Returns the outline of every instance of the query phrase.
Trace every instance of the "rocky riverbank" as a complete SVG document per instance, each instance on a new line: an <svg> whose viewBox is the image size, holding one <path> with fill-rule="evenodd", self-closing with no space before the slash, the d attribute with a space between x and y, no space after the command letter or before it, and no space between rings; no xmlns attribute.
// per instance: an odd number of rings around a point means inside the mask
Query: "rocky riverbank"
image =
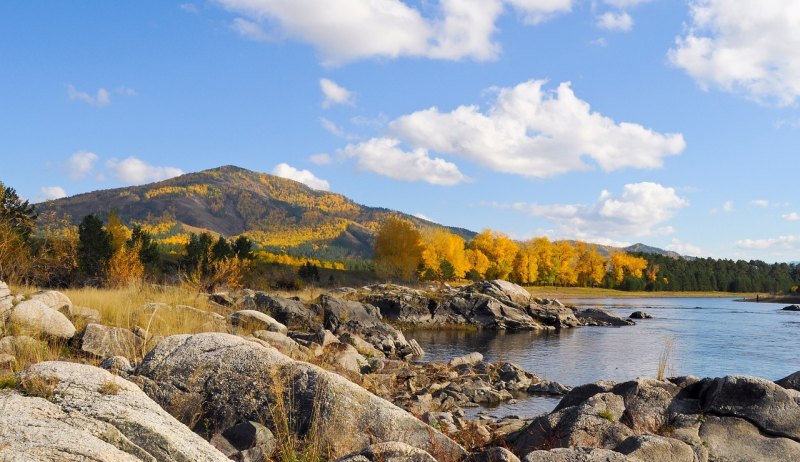
<svg viewBox="0 0 800 462"><path fill-rule="evenodd" d="M184 305L149 304L140 308L151 316L176 311L212 331L158 337L144 327L104 326L96 309L75 307L63 293L50 291L20 296L0 282L0 410L0 460L136 460L181 461L207 460L486 461L629 461L800 460L800 372L776 383L753 377L643 379L627 382L596 382L571 389L507 362L489 363L477 352L442 363L422 362L422 348L388 321L417 326L458 325L484 329L561 329L591 325L627 325L631 323L601 310L580 311L551 300L535 300L514 284L488 281L463 288L427 291L384 285L334 291L309 302L250 291L209 295L223 314L208 312ZM538 394L564 396L553 412L536 418L466 418L464 408L503 402ZM46 348L57 349L58 360L21 365L21 357Z"/></svg>

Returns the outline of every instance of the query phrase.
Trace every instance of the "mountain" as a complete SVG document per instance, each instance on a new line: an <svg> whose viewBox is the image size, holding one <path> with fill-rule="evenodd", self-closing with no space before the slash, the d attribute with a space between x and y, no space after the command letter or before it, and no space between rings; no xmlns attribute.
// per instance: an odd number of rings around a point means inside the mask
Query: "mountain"
<svg viewBox="0 0 800 462"><path fill-rule="evenodd" d="M630 246L624 248L623 250L630 253L635 253L654 254L661 255L678 259L694 259L694 257L690 257L684 256L676 252L662 249L650 246L641 243L637 243Z"/></svg>
<svg viewBox="0 0 800 462"><path fill-rule="evenodd" d="M59 215L65 214L76 224L86 215L93 213L105 216L114 209L126 225L141 225L164 244L183 244L191 232L209 232L226 236L246 235L267 251L330 260L367 259L371 257L375 234L380 224L389 215L399 215L411 221L421 229L442 228L468 239L476 234L466 229L447 227L409 215L387 209L362 206L342 195L313 189L296 181L232 166L222 167L183 175L164 181L138 186L96 191L38 204L36 209L42 214L52 211Z"/></svg>

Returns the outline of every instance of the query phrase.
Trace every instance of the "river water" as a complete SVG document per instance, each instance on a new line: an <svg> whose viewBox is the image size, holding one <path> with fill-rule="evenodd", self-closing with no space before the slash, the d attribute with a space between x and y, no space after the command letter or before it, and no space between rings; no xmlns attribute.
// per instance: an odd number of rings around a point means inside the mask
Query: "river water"
<svg viewBox="0 0 800 462"><path fill-rule="evenodd" d="M585 327L563 330L557 333L479 331L475 332L454 332L416 331L407 333L407 337L416 339L426 353L425 360L442 361L474 351L481 352L488 361L511 361L545 378L573 386L600 380L629 380L638 377L656 377L661 354L668 348L667 376L692 375L707 377L730 375L753 375L775 380L800 370L800 312L782 311L779 304L742 302L721 298L641 298L624 299L561 300L565 303L583 307L603 307L623 317L637 310L648 312L654 319L636 320L636 326L614 327ZM492 415L500 416L513 414L532 417L551 410L558 402L557 398L537 397L522 397L514 404L505 404L492 411Z"/></svg>

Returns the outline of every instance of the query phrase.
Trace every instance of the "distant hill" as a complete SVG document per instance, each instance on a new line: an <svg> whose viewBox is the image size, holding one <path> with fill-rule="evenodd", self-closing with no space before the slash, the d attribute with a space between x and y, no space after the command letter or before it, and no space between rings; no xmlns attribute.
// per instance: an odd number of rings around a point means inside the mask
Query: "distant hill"
<svg viewBox="0 0 800 462"><path fill-rule="evenodd" d="M623 250L630 253L634 253L655 254L680 259L680 258L687 259L692 259L695 257L690 257L684 256L676 252L662 249L650 246L641 243L637 243L630 246L624 248Z"/></svg>
<svg viewBox="0 0 800 462"><path fill-rule="evenodd" d="M42 212L54 211L60 215L65 213L76 224L86 215L93 213L105 216L114 209L126 225L140 224L164 244L180 244L188 240L188 233L205 231L226 236L245 235L267 250L330 260L365 259L371 257L375 235L380 223L389 215L399 215L413 222L420 228L442 228L468 239L476 234L466 229L447 227L409 215L387 209L362 206L342 195L313 189L296 181L232 166L222 167L183 175L164 181L138 186L96 191L38 204L36 209Z"/></svg>

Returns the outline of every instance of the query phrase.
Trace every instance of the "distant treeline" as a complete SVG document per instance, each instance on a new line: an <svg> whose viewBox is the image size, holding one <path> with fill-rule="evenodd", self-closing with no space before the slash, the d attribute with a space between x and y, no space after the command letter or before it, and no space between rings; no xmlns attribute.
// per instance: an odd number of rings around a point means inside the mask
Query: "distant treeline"
<svg viewBox="0 0 800 462"><path fill-rule="evenodd" d="M706 291L739 292L797 293L800 283L800 268L797 264L779 263L770 264L757 260L746 261L740 260L701 258L693 259L676 258L655 254L636 253L636 256L646 259L650 268L658 268L656 279L649 281L639 278L626 278L620 288L626 290L669 291Z"/></svg>

